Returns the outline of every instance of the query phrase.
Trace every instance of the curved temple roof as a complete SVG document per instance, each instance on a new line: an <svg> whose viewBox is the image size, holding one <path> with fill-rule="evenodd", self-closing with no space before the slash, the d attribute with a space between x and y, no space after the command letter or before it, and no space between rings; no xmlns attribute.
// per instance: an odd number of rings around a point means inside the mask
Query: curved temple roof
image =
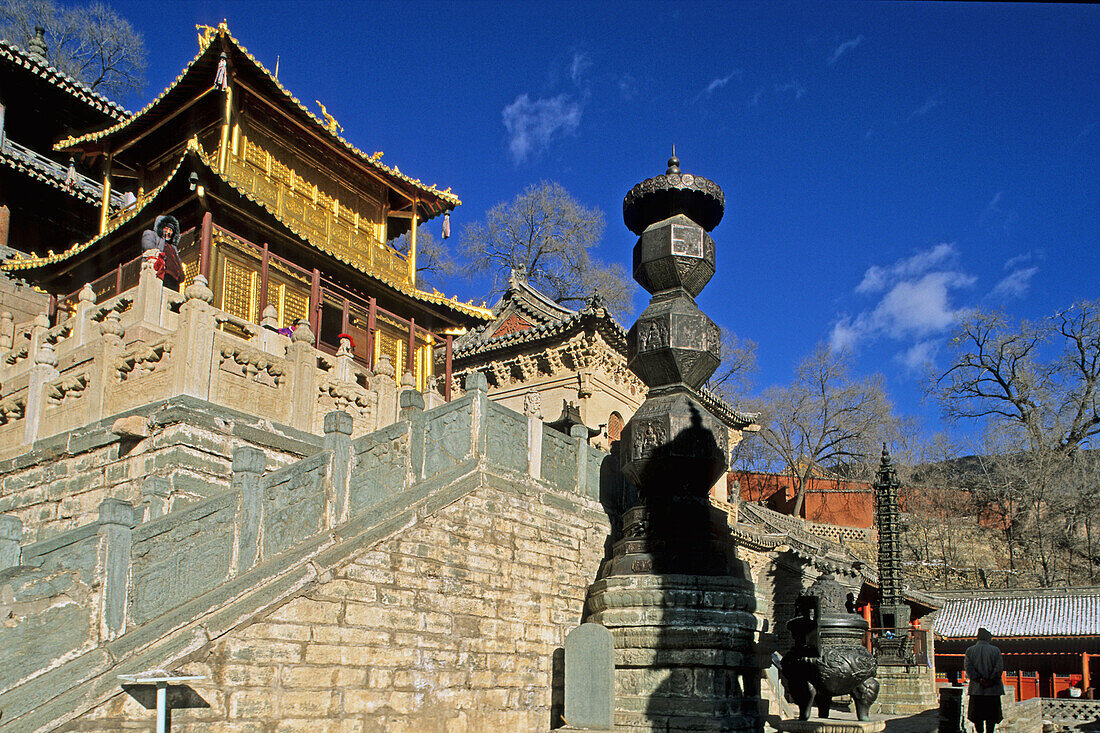
<svg viewBox="0 0 1100 733"><path fill-rule="evenodd" d="M404 174L396 167L390 167L381 163L378 155L370 155L360 150L327 126L311 112L279 82L277 78L231 35L224 21L198 53L167 88L144 108L131 117L103 130L62 140L54 148L60 151L73 151L93 143L99 143L127 132L136 134L161 122L174 112L166 101L178 88L186 94L191 88L206 87L208 83L194 84L201 69L216 66L222 48L229 52L235 73L251 71L267 88L289 113L312 128L324 138L328 138L357 162L389 179L395 187L410 189L419 196L426 196L420 202L429 212L428 219L454 208L462 202L448 189L441 190Z"/></svg>
<svg viewBox="0 0 1100 733"><path fill-rule="evenodd" d="M75 98L110 117L124 121L130 118L131 113L120 105L92 89L82 82L56 69L48 63L31 54L19 46L10 42L0 40L0 57L15 65L26 68Z"/></svg>

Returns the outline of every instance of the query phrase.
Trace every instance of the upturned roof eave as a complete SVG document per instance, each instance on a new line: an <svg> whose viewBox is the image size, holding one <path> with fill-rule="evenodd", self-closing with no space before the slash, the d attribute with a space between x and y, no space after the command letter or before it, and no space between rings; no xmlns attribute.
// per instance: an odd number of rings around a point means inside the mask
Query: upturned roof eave
<svg viewBox="0 0 1100 733"><path fill-rule="evenodd" d="M129 118L97 132L67 138L54 145L56 151L67 152L104 149L106 142L116 143L127 135L135 136L164 117L156 114L183 95L175 93L177 89L201 91L205 84L193 82L199 73L215 71L218 57L223 50L232 54L234 73L249 74L270 92L270 97L290 116L297 119L340 155L369 174L382 177L389 186L404 191L407 198L417 198L431 215L424 217L425 221L457 207L462 201L448 189L440 190L408 176L379 162L377 157L366 154L326 126L280 83L277 78L230 34L225 24L220 24L216 36L184 68L174 81L144 108Z"/></svg>

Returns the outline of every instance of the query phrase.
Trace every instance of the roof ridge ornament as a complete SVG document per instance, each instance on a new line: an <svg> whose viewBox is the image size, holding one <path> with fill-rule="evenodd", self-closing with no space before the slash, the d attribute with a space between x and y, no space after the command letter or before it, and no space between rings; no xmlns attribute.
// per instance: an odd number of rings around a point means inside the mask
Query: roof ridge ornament
<svg viewBox="0 0 1100 733"><path fill-rule="evenodd" d="M35 25L35 34L28 42L28 51L31 56L45 63L49 63L47 57L47 46L44 39L45 29L42 25Z"/></svg>
<svg viewBox="0 0 1100 733"><path fill-rule="evenodd" d="M195 28L198 32L198 43L200 52L205 51L216 36L218 32L218 28L203 24L196 24Z"/></svg>

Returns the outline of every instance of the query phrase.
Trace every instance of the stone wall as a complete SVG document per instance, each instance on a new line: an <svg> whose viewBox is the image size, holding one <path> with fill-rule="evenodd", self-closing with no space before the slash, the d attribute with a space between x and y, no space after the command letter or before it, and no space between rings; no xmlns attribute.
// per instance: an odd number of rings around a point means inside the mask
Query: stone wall
<svg viewBox="0 0 1100 733"><path fill-rule="evenodd" d="M96 522L26 546L11 541L7 517L0 525L0 572L0 731L46 731L62 725L117 730L131 720L147 726L149 712L120 688L118 676L153 669L208 670L208 679L183 696L203 708L176 712L177 722L194 713L221 724L223 730L274 729L293 718L309 730L319 706L334 718L354 710L364 726L434 730L444 709L457 712L446 720L461 727L549 725L551 661L566 632L580 621L585 590L595 576L611 523L599 490L607 455L488 402L482 380L464 398L423 413L418 393L402 394L402 421L353 441L351 416L341 412L328 415L321 452L270 473L263 452L247 446L234 450L230 489L143 524L136 523L132 505L114 498L102 502Z"/></svg>
<svg viewBox="0 0 1100 733"><path fill-rule="evenodd" d="M154 403L38 442L30 451L0 462L0 512L21 522L21 542L28 543L46 539L97 520L100 502L108 498L122 499L137 508L136 522L148 521L228 489L233 450L244 445L264 449L269 469L277 469L320 450L322 438L188 397L181 397Z"/></svg>
<svg viewBox="0 0 1100 733"><path fill-rule="evenodd" d="M5 273L0 275L0 321L5 321L20 323L33 319L36 315L45 311L48 304L48 295ZM3 247L0 251L0 256L4 256L5 252L13 252L9 249Z"/></svg>

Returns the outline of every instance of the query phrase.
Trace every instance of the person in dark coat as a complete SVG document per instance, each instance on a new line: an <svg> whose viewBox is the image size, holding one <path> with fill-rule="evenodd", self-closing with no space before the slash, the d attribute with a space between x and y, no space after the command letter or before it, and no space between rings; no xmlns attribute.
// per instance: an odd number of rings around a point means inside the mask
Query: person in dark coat
<svg viewBox="0 0 1100 733"><path fill-rule="evenodd" d="M176 246L180 232L180 227L176 218L170 215L161 215L156 218L153 229L144 231L142 235L142 246L143 252L156 251L158 256L154 266L158 277L163 280L165 286L178 292L179 286L185 276Z"/></svg>
<svg viewBox="0 0 1100 733"><path fill-rule="evenodd" d="M990 631L981 627L977 633L977 643L967 649L965 655L965 669L969 682L969 702L967 718L975 725L977 733L994 733L995 726L1002 720L1001 698L1005 691L1002 681L1002 676L1004 669L1001 650L991 644L992 636Z"/></svg>

